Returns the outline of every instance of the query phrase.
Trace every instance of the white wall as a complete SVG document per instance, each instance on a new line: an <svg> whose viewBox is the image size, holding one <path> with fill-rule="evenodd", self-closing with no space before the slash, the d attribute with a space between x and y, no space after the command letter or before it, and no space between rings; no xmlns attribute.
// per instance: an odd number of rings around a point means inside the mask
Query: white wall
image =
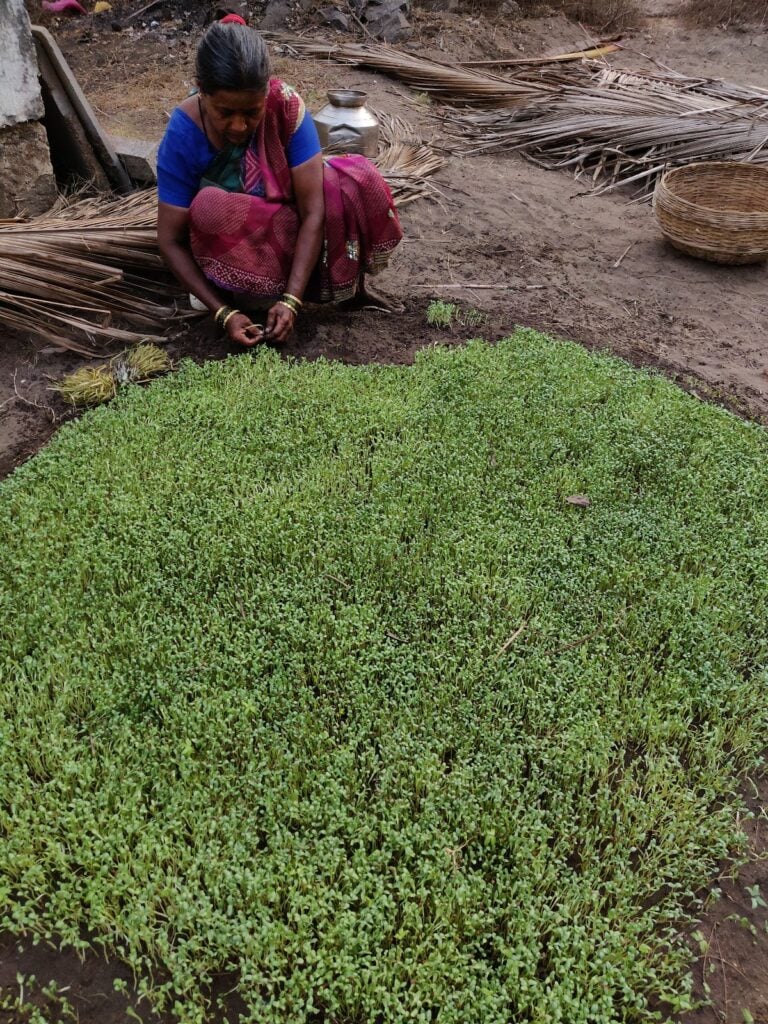
<svg viewBox="0 0 768 1024"><path fill-rule="evenodd" d="M24 0L0 0L0 128L43 117L43 108L38 79L37 61Z"/></svg>

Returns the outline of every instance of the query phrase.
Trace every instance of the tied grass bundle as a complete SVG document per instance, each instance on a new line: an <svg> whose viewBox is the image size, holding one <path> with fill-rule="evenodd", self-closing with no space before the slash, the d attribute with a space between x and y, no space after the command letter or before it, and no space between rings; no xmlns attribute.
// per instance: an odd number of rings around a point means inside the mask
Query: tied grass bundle
<svg viewBox="0 0 768 1024"><path fill-rule="evenodd" d="M172 363L167 353L155 345L143 343L112 359L110 363L95 367L85 367L66 377L53 388L60 394L65 401L75 406L94 406L108 401L114 397L119 386L131 383L142 383L171 369Z"/></svg>
<svg viewBox="0 0 768 1024"><path fill-rule="evenodd" d="M147 380L154 376L164 373L171 369L172 364L167 352L156 345L144 343L129 350L120 360L120 365L124 367L131 379L136 382Z"/></svg>
<svg viewBox="0 0 768 1024"><path fill-rule="evenodd" d="M52 388L60 394L64 401L76 407L97 405L105 403L114 397L117 391L117 381L109 365L103 364L97 367L84 367L67 376Z"/></svg>
<svg viewBox="0 0 768 1024"><path fill-rule="evenodd" d="M244 1020L268 1024L343 1022L614 1024L655 1019L648 998L667 998L671 1016L689 1004L685 926L694 898L738 841L739 776L759 763L768 724L765 692L768 657L768 442L765 431L688 397L668 381L528 331L493 346L431 347L409 368L285 362L273 351L183 369L148 388L128 388L57 435L51 444L0 486L0 928L82 948L87 940L132 965L151 1004L187 1024L212 1021L211 979L229 976Z"/></svg>

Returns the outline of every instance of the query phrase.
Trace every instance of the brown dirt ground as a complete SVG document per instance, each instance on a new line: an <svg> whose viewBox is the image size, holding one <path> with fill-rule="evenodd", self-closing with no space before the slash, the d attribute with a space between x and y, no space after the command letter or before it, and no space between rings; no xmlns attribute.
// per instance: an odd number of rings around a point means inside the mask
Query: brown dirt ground
<svg viewBox="0 0 768 1024"><path fill-rule="evenodd" d="M437 178L444 194L440 203L420 201L403 209L405 240L387 272L376 282L382 292L405 303L400 315L315 310L304 316L284 352L300 358L326 357L352 363L408 363L423 345L462 342L468 331L437 332L425 323L425 308L432 298L442 298L485 313L488 321L474 332L497 339L520 323L574 339L591 348L609 350L635 364L660 368L697 396L768 423L768 354L763 343L767 303L765 267L725 268L679 256L660 239L649 205L628 205L626 195L584 196L582 186L566 175L544 171L515 156L452 156ZM203 19L200 0L160 8L120 33L109 25L141 4L115 0L111 15L59 22L39 13L38 0L28 0L31 15L51 27L105 128L114 134L159 139L171 109L190 89L194 48ZM684 1017L686 1024L750 1021L768 1023L768 909L754 904L746 886L759 885L768 900L767 782L761 781L749 799L757 817L745 826L750 839L749 862L738 871L726 865L717 883L722 896L712 903L699 927L708 947L693 969L697 996L704 997L708 985L712 1004ZM677 17L677 0L653 0L644 24L624 40L629 48L614 62L627 66L649 67L642 53L682 71L766 86L767 32L691 28ZM83 362L18 334L0 339L0 478L37 451L71 413L49 389L51 382ZM443 61L550 52L585 46L586 31L558 16L515 22L488 14L419 14L411 47ZM112 991L114 978L130 979L122 966L90 954L82 965L73 954L23 943L23 953L9 937L0 942L0 989L12 991L17 971L68 984L82 1024L112 1024L125 1019L125 999ZM439 145L444 144L428 103L383 76L318 61L297 61L277 56L274 71L297 86L311 108L318 109L329 86L365 87L376 107L403 116ZM222 358L230 351L207 320L169 331L167 348L174 360ZM472 288L477 284L503 284L498 290ZM20 1019L0 1012L0 1024Z"/></svg>

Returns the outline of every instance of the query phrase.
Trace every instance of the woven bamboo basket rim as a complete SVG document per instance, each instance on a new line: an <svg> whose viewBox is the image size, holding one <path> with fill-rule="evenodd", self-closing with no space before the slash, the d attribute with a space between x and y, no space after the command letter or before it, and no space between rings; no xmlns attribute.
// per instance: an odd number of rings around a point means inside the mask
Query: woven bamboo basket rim
<svg viewBox="0 0 768 1024"><path fill-rule="evenodd" d="M721 242L716 245L702 241L697 243L690 235L681 235L663 229L664 236L674 245L684 251L698 253L707 253L713 256L717 254L731 258L761 256L768 257L768 252L764 246L756 246L746 247L742 245L731 245Z"/></svg>
<svg viewBox="0 0 768 1024"><path fill-rule="evenodd" d="M664 198L692 211L696 210L723 217L738 218L743 222L747 219L753 219L759 223L764 220L768 227L768 167L739 161L699 161L666 171L658 182L655 199L660 194L664 194ZM688 173L693 171L696 175L717 178L725 169L742 177L763 178L766 184L766 212L722 208L717 206L711 206L699 201L692 201L678 194L671 186L676 178L683 178Z"/></svg>

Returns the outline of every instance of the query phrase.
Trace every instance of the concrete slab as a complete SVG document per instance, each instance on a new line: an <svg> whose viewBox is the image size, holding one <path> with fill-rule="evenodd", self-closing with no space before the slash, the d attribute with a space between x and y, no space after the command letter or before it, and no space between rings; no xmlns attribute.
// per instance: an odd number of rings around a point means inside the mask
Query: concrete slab
<svg viewBox="0 0 768 1024"><path fill-rule="evenodd" d="M62 187L66 187L80 179L91 182L99 189L110 190L111 184L86 134L80 119L44 49L40 47L38 55L45 112L45 126L50 147L51 161L58 180Z"/></svg>
<svg viewBox="0 0 768 1024"><path fill-rule="evenodd" d="M139 185L148 186L156 185L157 179L157 154L160 143L144 140L127 138L111 135L110 139L115 150L122 163L133 182Z"/></svg>
<svg viewBox="0 0 768 1024"><path fill-rule="evenodd" d="M122 192L130 192L133 188L130 178L118 157L107 134L103 131L96 116L57 44L49 32L41 26L32 25L32 33L39 54L45 54L82 126L89 143L110 182L115 189Z"/></svg>

